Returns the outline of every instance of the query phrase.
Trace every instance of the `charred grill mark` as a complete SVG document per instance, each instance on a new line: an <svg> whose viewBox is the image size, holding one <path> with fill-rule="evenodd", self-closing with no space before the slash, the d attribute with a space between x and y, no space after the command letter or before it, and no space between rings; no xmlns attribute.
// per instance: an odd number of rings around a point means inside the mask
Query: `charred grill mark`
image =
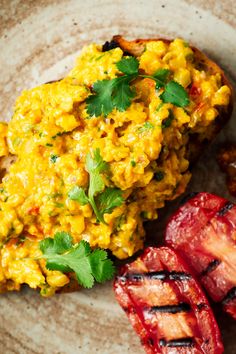
<svg viewBox="0 0 236 354"><path fill-rule="evenodd" d="M173 272L175 271L169 273L169 279L172 280L188 280L192 278L192 276L190 274L182 272Z"/></svg>
<svg viewBox="0 0 236 354"><path fill-rule="evenodd" d="M149 311L152 312L168 313L175 314L181 312L189 312L191 311L191 307L188 303L182 302L177 305L173 305L155 306L151 307Z"/></svg>
<svg viewBox="0 0 236 354"><path fill-rule="evenodd" d="M201 303L197 305L197 307L198 311L202 311L203 310L208 309L208 305L205 303Z"/></svg>
<svg viewBox="0 0 236 354"><path fill-rule="evenodd" d="M217 213L218 216L224 216L229 210L233 208L234 204L230 202L227 202Z"/></svg>
<svg viewBox="0 0 236 354"><path fill-rule="evenodd" d="M180 280L178 281L188 280L192 278L193 277L189 274L184 272L179 272L171 271L173 272L163 271L155 271L157 272L139 273L129 273L126 275L117 277L119 278L117 279L125 283L127 279L128 280L135 282L140 282L146 278L148 279L157 280L163 280L161 281L168 280L173 280L175 281Z"/></svg>
<svg viewBox="0 0 236 354"><path fill-rule="evenodd" d="M159 271L155 272L149 272L142 275L144 276L142 277L151 279L156 280L154 279L159 280L165 280L167 277L167 272L161 271L157 272Z"/></svg>
<svg viewBox="0 0 236 354"><path fill-rule="evenodd" d="M223 305L227 305L228 303L236 298L236 287L232 287L234 288L231 288L223 299L222 302Z"/></svg>
<svg viewBox="0 0 236 354"><path fill-rule="evenodd" d="M127 281L125 280L132 280L134 282L141 282L144 278L143 274L137 273L138 274L134 273L133 274L129 274L121 276L118 276L118 280L119 280L124 283Z"/></svg>
<svg viewBox="0 0 236 354"><path fill-rule="evenodd" d="M217 268L217 266L222 262L216 259L212 261L208 264L208 265L206 269L201 272L201 276L205 276Z"/></svg>
<svg viewBox="0 0 236 354"><path fill-rule="evenodd" d="M161 339L159 342L159 345L162 347L193 347L194 345L194 340L191 338L190 338L186 337L188 338L183 338L174 340L166 341L165 339Z"/></svg>

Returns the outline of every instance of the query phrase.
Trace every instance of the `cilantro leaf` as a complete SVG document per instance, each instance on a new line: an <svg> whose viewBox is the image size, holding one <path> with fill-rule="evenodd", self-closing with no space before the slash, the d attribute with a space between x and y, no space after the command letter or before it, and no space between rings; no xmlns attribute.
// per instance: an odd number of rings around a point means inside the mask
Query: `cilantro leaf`
<svg viewBox="0 0 236 354"><path fill-rule="evenodd" d="M98 193L103 191L105 187L105 184L100 174L96 172L92 172L94 173L90 173L90 181L88 193L89 198L90 198L97 195Z"/></svg>
<svg viewBox="0 0 236 354"><path fill-rule="evenodd" d="M86 161L85 165L86 169L90 176L89 190L88 193L89 199L93 198L96 194L102 191L105 187L105 185L100 173L103 172L108 169L108 165L102 158L100 154L100 150L96 149L93 153L93 157L89 152L86 157Z"/></svg>
<svg viewBox="0 0 236 354"><path fill-rule="evenodd" d="M100 150L98 148L93 151L93 157L89 152L86 156L86 160L85 164L87 172L90 173L96 172L100 173L108 169L108 164L105 162L100 154Z"/></svg>
<svg viewBox="0 0 236 354"><path fill-rule="evenodd" d="M139 62L136 58L132 57L127 57L129 58L124 58L119 61L116 65L119 70L120 71L127 75L138 75L139 63Z"/></svg>
<svg viewBox="0 0 236 354"><path fill-rule="evenodd" d="M61 260L57 262L56 263L54 267L54 254L61 254L66 251L72 247L72 238L69 234L65 232L60 232L62 233L56 233L54 237L54 239L50 238L45 238L44 240L40 241L40 249L47 259L46 265L48 269L61 271L64 272L69 272L70 270L66 263Z"/></svg>
<svg viewBox="0 0 236 354"><path fill-rule="evenodd" d="M103 250L96 249L91 255L90 258L90 263L93 274L94 277L97 282L102 283L107 280L113 279L112 278L114 274L114 267L113 262L109 259L107 257L107 252ZM99 263L97 260L99 257Z"/></svg>
<svg viewBox="0 0 236 354"><path fill-rule="evenodd" d="M93 91L96 93L91 95L86 99L87 107L87 111L90 116L98 116L102 115L107 116L113 109L112 97L113 89L115 82L116 78L112 80L100 80L95 82L93 86Z"/></svg>
<svg viewBox="0 0 236 354"><path fill-rule="evenodd" d="M162 68L162 69L157 70L153 75L153 78L156 82L156 88L159 89L160 89L160 88L165 86L167 80L170 73L170 70Z"/></svg>
<svg viewBox="0 0 236 354"><path fill-rule="evenodd" d="M125 111L131 104L132 99L135 97L135 91L131 89L129 85L131 80L133 79L133 76L122 76L118 78L117 77L115 88L113 94L113 105L120 111Z"/></svg>
<svg viewBox="0 0 236 354"><path fill-rule="evenodd" d="M72 247L72 238L69 233L62 231L64 232L59 232L55 233L54 238L54 248L57 253L61 254L65 252L70 248Z"/></svg>
<svg viewBox="0 0 236 354"><path fill-rule="evenodd" d="M179 107L183 107L187 106L190 102L188 95L185 89L180 84L175 81L172 81L168 82L163 93L162 93L160 97L163 101L165 103L171 103Z"/></svg>
<svg viewBox="0 0 236 354"><path fill-rule="evenodd" d="M91 251L90 247L88 242L82 240L82 241L73 248L66 254L63 255L63 259L71 270L75 272L77 280L79 284L86 288L91 288L94 284L94 278L92 272L92 270L90 264L89 255Z"/></svg>
<svg viewBox="0 0 236 354"><path fill-rule="evenodd" d="M72 246L72 238L67 232L61 232L54 235L54 238L47 238L41 241L39 245L42 253L42 258L46 258L46 267L51 270L58 270L64 272L75 272L76 277L80 285L87 288L91 288L94 284L94 279L101 283L112 278L115 270L112 261L107 258L107 251L98 249L92 251L88 242L82 240L78 243Z"/></svg>
<svg viewBox="0 0 236 354"><path fill-rule="evenodd" d="M132 81L138 78L150 78L156 82L156 88L159 89L163 88L163 92L160 97L164 103L171 103L177 106L182 107L187 106L190 102L188 94L182 86L173 80L167 82L170 75L170 70L168 69L162 68L158 70L152 75L139 74L139 62L135 57L122 58L118 63L116 63L117 68L125 75L109 80L103 80L95 82L93 88L94 93L86 99L87 107L87 111L90 116L98 116L102 115L106 116L115 108L120 111L125 111L131 104L132 100L135 96L135 92L130 86Z"/></svg>
<svg viewBox="0 0 236 354"><path fill-rule="evenodd" d="M170 71L169 69L161 68L162 69L158 69L153 75L153 77L165 83L166 83L167 80L169 75L170 75Z"/></svg>
<svg viewBox="0 0 236 354"><path fill-rule="evenodd" d="M106 213L111 213L113 209L117 206L121 205L124 201L121 194L121 190L114 188L108 188L106 187L101 173L108 170L108 164L105 162L100 154L100 149L95 149L91 155L91 153L87 154L85 163L85 167L89 175L89 186L87 196L85 191L81 188L77 186L73 187L68 194L68 197L72 200L78 201L81 205L90 204L99 222L105 223L103 215Z"/></svg>
<svg viewBox="0 0 236 354"><path fill-rule="evenodd" d="M108 165L101 157L99 149L96 149L93 154L93 158L91 154L87 154L86 161L86 169L90 175L88 195L88 198L96 216L99 221L105 223L103 216L106 213L111 213L114 208L119 205L123 202L123 198L121 196L121 191L117 189L113 188L105 188L105 184L100 174L108 169ZM94 198L98 193L101 193L98 198L100 204L98 207Z"/></svg>
<svg viewBox="0 0 236 354"><path fill-rule="evenodd" d="M138 71L139 63L137 59L133 57L129 57L121 59L116 65L118 69L126 75L124 75L114 79L108 80L104 80L96 81L93 86L93 90L94 94L90 95L86 100L87 105L87 113L91 116L98 116L102 115L107 116L115 107L120 111L125 111L130 105L132 99L135 95L134 91L130 88L130 82L135 79L138 75Z"/></svg>
<svg viewBox="0 0 236 354"><path fill-rule="evenodd" d="M50 238L46 238L40 242L40 250L45 254L49 254L56 253L60 254L66 251L72 247L72 238L68 233L64 232L58 232L54 235L54 239Z"/></svg>
<svg viewBox="0 0 236 354"><path fill-rule="evenodd" d="M52 238L46 238L40 242L40 249L43 253L47 254L54 253L54 243Z"/></svg>
<svg viewBox="0 0 236 354"><path fill-rule="evenodd" d="M76 186L74 186L70 191L68 194L69 199L77 201L82 205L86 205L89 202L87 197L83 188Z"/></svg>
<svg viewBox="0 0 236 354"><path fill-rule="evenodd" d="M99 208L100 212L103 214L107 213L108 214L112 213L113 209L116 207L120 206L124 201L124 200L122 196L122 192L120 189L116 188L106 188L103 193L102 193L98 196Z"/></svg>

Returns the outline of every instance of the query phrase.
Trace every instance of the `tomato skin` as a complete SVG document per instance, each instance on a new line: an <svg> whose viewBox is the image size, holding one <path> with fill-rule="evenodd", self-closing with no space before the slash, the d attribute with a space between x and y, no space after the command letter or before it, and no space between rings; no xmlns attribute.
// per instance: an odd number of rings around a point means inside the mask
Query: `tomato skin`
<svg viewBox="0 0 236 354"><path fill-rule="evenodd" d="M199 354L203 353L212 354L218 354L223 353L223 347L219 330L208 302L203 292L191 273L189 268L175 251L168 247L155 248L149 247L144 252L142 256L132 263L128 264L121 268L118 276L114 282L114 289L117 300L126 313L132 325L139 336L147 354L161 353L166 354Z"/></svg>
<svg viewBox="0 0 236 354"><path fill-rule="evenodd" d="M195 98L201 95L202 92L200 87L195 84L192 84L192 85L189 91L190 96L194 97Z"/></svg>
<svg viewBox="0 0 236 354"><path fill-rule="evenodd" d="M236 319L236 221L236 206L225 199L208 193L200 193L189 200L170 218L166 230L165 238L167 245L171 246L178 251L195 272L198 278L213 300L222 304L226 312Z"/></svg>

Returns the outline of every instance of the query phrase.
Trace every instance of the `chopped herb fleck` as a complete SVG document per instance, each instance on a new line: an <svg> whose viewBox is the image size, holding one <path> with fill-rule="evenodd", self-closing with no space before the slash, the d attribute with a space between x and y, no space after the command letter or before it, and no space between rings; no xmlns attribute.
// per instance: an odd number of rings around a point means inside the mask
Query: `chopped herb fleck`
<svg viewBox="0 0 236 354"><path fill-rule="evenodd" d="M165 119L162 123L162 128L166 128L170 127L171 124L174 118L174 114L173 114L172 110L169 110L169 114L168 118Z"/></svg>
<svg viewBox="0 0 236 354"><path fill-rule="evenodd" d="M13 141L13 146L17 146L21 143L21 139L18 137L16 137Z"/></svg>
<svg viewBox="0 0 236 354"><path fill-rule="evenodd" d="M45 133L41 132L39 132L39 137L45 137L46 136Z"/></svg>
<svg viewBox="0 0 236 354"><path fill-rule="evenodd" d="M160 171L156 171L158 172L154 173L154 178L156 181L160 181L163 180L164 176L164 172Z"/></svg>
<svg viewBox="0 0 236 354"><path fill-rule="evenodd" d="M56 192L50 195L48 195L48 199L53 199L59 197L63 196L62 195L62 193Z"/></svg>
<svg viewBox="0 0 236 354"><path fill-rule="evenodd" d="M25 241L26 238L23 234L21 237L20 235L17 239L17 243L16 244L17 246L21 244Z"/></svg>
<svg viewBox="0 0 236 354"><path fill-rule="evenodd" d="M157 106L156 111L157 112L159 112L162 107L164 106L164 102L162 102Z"/></svg>
<svg viewBox="0 0 236 354"><path fill-rule="evenodd" d="M115 221L114 228L115 230L120 231L122 226L125 223L126 219L125 215L120 215Z"/></svg>
<svg viewBox="0 0 236 354"><path fill-rule="evenodd" d="M104 57L105 54L103 54L101 55L96 58L95 57L95 61L97 61L101 59L103 57Z"/></svg>
<svg viewBox="0 0 236 354"><path fill-rule="evenodd" d="M149 130L154 128L154 125L151 123L147 121L146 121L143 126L138 129L139 132L142 133Z"/></svg>
<svg viewBox="0 0 236 354"><path fill-rule="evenodd" d="M52 139L56 139L58 137L63 135L67 133L66 131L61 131L63 132L59 132L53 136L52 135Z"/></svg>
<svg viewBox="0 0 236 354"><path fill-rule="evenodd" d="M59 156L54 154L50 156L50 160L53 164L54 163L57 161L58 157Z"/></svg>
<svg viewBox="0 0 236 354"><path fill-rule="evenodd" d="M64 207L64 204L63 203L55 202L55 206L58 208L60 208Z"/></svg>
<svg viewBox="0 0 236 354"><path fill-rule="evenodd" d="M148 212L146 211L142 211L140 215L143 219L148 219Z"/></svg>

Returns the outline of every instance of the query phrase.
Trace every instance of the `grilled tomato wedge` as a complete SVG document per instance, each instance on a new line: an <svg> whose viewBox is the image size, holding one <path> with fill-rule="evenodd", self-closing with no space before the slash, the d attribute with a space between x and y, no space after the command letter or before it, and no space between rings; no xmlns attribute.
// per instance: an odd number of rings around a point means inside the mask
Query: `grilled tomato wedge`
<svg viewBox="0 0 236 354"><path fill-rule="evenodd" d="M222 303L224 309L236 319L236 206L232 203L223 198L207 193L199 193L194 197L187 201L170 219L166 229L166 243L176 249L186 260L196 272L199 279L211 297L215 302Z"/></svg>
<svg viewBox="0 0 236 354"><path fill-rule="evenodd" d="M155 353L190 354L192 353L197 354L203 353L214 354L222 353L223 351L219 330L211 309L203 292L192 275L189 269L177 253L169 247L153 248L151 247L146 249L142 256L132 263L124 266L121 270L114 283L114 288L117 300L128 316L135 330L138 334L147 353L151 354Z"/></svg>

